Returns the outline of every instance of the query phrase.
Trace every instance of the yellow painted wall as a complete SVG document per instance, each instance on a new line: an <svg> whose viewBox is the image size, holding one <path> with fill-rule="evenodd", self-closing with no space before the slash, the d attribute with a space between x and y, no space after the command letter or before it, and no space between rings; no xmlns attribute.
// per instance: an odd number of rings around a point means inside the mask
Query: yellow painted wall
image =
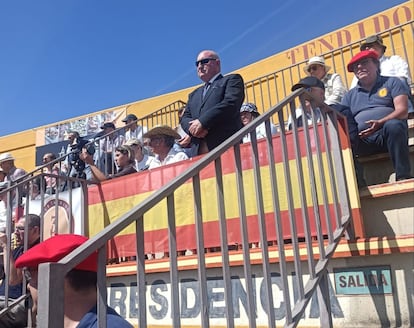
<svg viewBox="0 0 414 328"><path fill-rule="evenodd" d="M349 85L352 79L352 75L345 71L345 66L354 53L359 51L359 42L370 35L379 33L413 20L414 12L414 1L410 0L404 3L352 24L287 50L264 59L235 71L243 76L245 83L277 71L276 83L273 82L277 95L271 94L273 91L263 90L258 91L264 100L260 110L267 109L290 92L290 87L304 75L302 69L308 58L317 55L324 55L328 65L334 66L334 71L340 74ZM30 171L34 169L35 160L36 135L38 130L42 130L48 126L42 126L32 130L28 130L6 136L0 137L0 152L11 152L16 159L16 165ZM180 100L186 102L187 96L196 86L151 98L141 100L128 104L121 104L127 107L127 112L136 114L140 117L147 115L163 107ZM388 46L387 54L397 53L407 60L413 74L414 66L412 25L406 25L401 34L392 38L393 47L388 43L392 40L385 34L384 43ZM258 92L255 88L256 84L247 86L247 100L252 99ZM115 108L108 108L100 111L73 118L75 120L110 110ZM50 126L66 122L51 122Z"/></svg>

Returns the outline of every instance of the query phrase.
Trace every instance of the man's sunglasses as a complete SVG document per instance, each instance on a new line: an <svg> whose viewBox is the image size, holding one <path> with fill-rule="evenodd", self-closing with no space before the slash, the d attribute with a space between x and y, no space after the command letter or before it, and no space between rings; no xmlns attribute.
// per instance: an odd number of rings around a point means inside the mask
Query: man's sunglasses
<svg viewBox="0 0 414 328"><path fill-rule="evenodd" d="M218 59L215 58L206 58L199 60L195 62L196 67L200 66L199 65L199 64L204 65L208 63L213 60L214 60L214 61Z"/></svg>
<svg viewBox="0 0 414 328"><path fill-rule="evenodd" d="M313 65L315 66L311 66L308 68L308 72L315 71L318 69L318 65Z"/></svg>

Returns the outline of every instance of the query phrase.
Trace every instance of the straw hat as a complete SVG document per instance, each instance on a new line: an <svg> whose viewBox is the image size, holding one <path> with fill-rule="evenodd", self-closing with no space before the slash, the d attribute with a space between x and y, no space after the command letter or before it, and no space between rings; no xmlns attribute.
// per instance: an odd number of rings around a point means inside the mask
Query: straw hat
<svg viewBox="0 0 414 328"><path fill-rule="evenodd" d="M143 135L144 138L148 138L150 139L159 136L163 136L172 137L175 139L181 139L181 137L175 130L170 127L166 125L161 125L163 126L157 126L147 132Z"/></svg>
<svg viewBox="0 0 414 328"><path fill-rule="evenodd" d="M309 67L312 65L321 65L325 67L325 71L327 72L332 68L324 63L326 62L322 56L316 56L311 58L310 58L307 64L303 69L306 74L309 74Z"/></svg>

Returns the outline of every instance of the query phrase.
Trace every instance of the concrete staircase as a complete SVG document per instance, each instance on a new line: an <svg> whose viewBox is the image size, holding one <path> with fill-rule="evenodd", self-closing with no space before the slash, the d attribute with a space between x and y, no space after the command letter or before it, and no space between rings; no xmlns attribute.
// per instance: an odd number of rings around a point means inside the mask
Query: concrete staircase
<svg viewBox="0 0 414 328"><path fill-rule="evenodd" d="M365 170L365 177L369 186L360 190L360 197L366 237L395 237L407 235L414 235L414 179L395 182L395 174L388 154L378 154L361 159ZM414 177L414 119L409 119L409 142L410 150L411 172Z"/></svg>

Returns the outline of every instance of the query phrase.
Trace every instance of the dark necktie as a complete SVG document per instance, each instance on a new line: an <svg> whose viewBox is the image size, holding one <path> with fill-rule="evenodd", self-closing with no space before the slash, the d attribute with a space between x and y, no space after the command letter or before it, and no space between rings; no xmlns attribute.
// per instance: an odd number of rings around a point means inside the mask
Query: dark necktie
<svg viewBox="0 0 414 328"><path fill-rule="evenodd" d="M211 84L212 83L208 82L206 83L205 84L203 90L203 95L202 93L203 100Z"/></svg>

